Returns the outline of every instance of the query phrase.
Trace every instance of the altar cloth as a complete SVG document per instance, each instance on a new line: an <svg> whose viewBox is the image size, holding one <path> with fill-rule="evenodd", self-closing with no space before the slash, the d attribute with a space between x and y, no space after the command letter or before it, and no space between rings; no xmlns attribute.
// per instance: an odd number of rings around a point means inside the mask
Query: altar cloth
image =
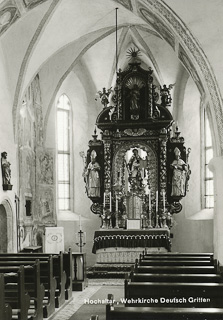
<svg viewBox="0 0 223 320"><path fill-rule="evenodd" d="M92 252L95 253L100 249L104 249L113 247L114 248L118 248L122 247L127 248L134 248L141 247L146 248L151 247L164 248L168 251L171 251L171 247L170 234L169 230L161 228L157 229L153 228L154 229L136 230L118 230L110 229L95 231Z"/></svg>

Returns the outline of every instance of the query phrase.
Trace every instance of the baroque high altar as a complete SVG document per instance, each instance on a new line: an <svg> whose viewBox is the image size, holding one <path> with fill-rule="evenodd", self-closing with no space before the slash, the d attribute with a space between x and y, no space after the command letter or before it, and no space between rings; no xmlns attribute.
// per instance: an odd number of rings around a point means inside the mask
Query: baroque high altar
<svg viewBox="0 0 223 320"><path fill-rule="evenodd" d="M173 85L160 87L153 79L153 72L150 67L146 70L142 68L136 52L132 51L132 58L126 70L117 72L116 86L113 90L104 88L98 92L103 108L96 120L96 127L101 130L101 141L98 137L95 130L93 137L89 142L89 148L85 160L84 176L87 196L92 200L91 211L101 217L101 229L132 230L147 230L170 229L172 224L172 215L181 211L182 207L180 200L186 196L190 171L188 160L190 149L186 150L183 137L181 137L178 126L174 122L173 118L168 108L171 104L171 98L170 91Z"/></svg>

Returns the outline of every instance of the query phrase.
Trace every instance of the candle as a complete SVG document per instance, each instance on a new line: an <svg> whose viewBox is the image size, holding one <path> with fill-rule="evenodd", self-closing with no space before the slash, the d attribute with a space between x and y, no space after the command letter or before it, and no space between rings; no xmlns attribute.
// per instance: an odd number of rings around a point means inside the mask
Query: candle
<svg viewBox="0 0 223 320"><path fill-rule="evenodd" d="M104 208L105 206L105 191L104 193Z"/></svg>
<svg viewBox="0 0 223 320"><path fill-rule="evenodd" d="M81 221L81 213L79 216L79 229L82 230Z"/></svg>
<svg viewBox="0 0 223 320"><path fill-rule="evenodd" d="M163 209L165 213L165 192L163 192Z"/></svg>
<svg viewBox="0 0 223 320"><path fill-rule="evenodd" d="M156 191L156 212L158 212L158 191Z"/></svg>
<svg viewBox="0 0 223 320"><path fill-rule="evenodd" d="M149 188L148 192L149 198L149 210L151 210L151 192Z"/></svg>
<svg viewBox="0 0 223 320"><path fill-rule="evenodd" d="M112 200L111 191L110 194L110 212L112 212Z"/></svg>
<svg viewBox="0 0 223 320"><path fill-rule="evenodd" d="M118 212L118 200L116 195L116 212Z"/></svg>

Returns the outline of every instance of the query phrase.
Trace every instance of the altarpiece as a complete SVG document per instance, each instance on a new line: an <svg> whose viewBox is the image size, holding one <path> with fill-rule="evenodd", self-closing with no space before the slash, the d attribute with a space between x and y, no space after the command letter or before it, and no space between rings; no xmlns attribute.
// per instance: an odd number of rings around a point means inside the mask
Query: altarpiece
<svg viewBox="0 0 223 320"><path fill-rule="evenodd" d="M184 139L181 135L168 108L171 104L171 97L170 92L172 86L161 86L153 79L153 71L150 67L146 69L142 68L136 52L133 51L132 58L125 70L117 72L116 88L98 92L103 108L96 120L96 126L101 132L101 139L98 139L96 128L89 145L85 161L84 175L87 196L92 200L91 211L101 217L101 230L114 231L118 234L122 231L144 230L156 236L161 229L165 231L168 239L172 221L172 215L181 211L182 207L180 200L186 195L190 173L188 158L190 149L186 150L184 143ZM97 248L106 247L106 242L99 244L98 237L95 242Z"/></svg>

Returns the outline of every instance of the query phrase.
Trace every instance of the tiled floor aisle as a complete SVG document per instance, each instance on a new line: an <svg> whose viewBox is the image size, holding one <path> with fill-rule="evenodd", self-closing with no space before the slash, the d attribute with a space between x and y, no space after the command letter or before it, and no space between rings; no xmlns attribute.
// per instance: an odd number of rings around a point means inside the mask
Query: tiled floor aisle
<svg viewBox="0 0 223 320"><path fill-rule="evenodd" d="M89 286L91 287L87 287L84 291L73 291L72 295L73 299L64 307L60 310L57 311L55 315L47 319L51 320L69 320L72 315L83 305L84 299L88 299L89 298L98 291L101 287L102 286Z"/></svg>

